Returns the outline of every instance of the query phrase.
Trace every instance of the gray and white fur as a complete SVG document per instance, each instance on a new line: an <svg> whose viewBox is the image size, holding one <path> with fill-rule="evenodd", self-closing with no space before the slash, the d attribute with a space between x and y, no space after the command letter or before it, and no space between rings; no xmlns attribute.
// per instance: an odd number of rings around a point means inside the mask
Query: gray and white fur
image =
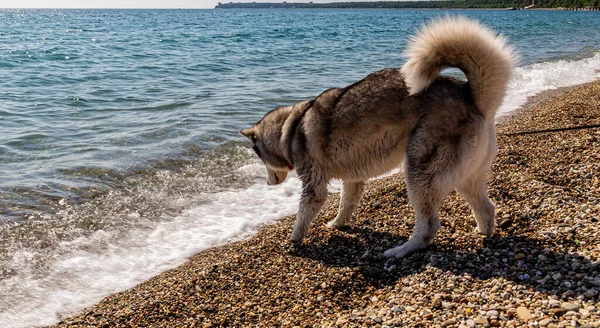
<svg viewBox="0 0 600 328"><path fill-rule="evenodd" d="M502 101L515 61L514 49L507 45L505 39L477 22L462 17L452 18L447 17L428 23L410 41L405 54L408 60L401 69L389 68L371 74L362 80L344 88L333 88L325 91L315 99L277 108L269 112L253 127L239 132L252 141L253 148L266 166L268 184L282 183L289 171L295 168L303 186L299 210L291 237L292 242L301 243L307 234L310 224L316 217L326 198L328 181L335 178L343 181L339 211L336 218L326 225L331 228L338 228L351 223L353 211L361 197L365 180L381 175L403 164L409 200L415 211L415 228L412 237L403 245L387 250L384 255L390 257L402 257L431 243L440 227L439 207L451 189L456 189L472 208L480 235L491 236L495 228L495 207L488 197L486 178L496 151L494 115ZM467 81L440 75L442 69L455 66L465 73Z"/></svg>

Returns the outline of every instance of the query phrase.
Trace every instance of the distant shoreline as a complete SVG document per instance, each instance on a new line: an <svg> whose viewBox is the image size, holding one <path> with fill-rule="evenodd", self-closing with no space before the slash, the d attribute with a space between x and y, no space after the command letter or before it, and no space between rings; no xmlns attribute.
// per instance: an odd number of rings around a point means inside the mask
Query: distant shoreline
<svg viewBox="0 0 600 328"><path fill-rule="evenodd" d="M340 7L332 8L280 8L276 7L264 8L247 8L243 7L219 8L216 7L212 9L251 9L258 10L271 9L276 10L280 9L287 10L313 10L317 9L320 10L325 9L336 10L340 9L355 10L421 10L425 11L446 10L469 10L476 11L480 10L491 11L580 11L584 12L591 11L600 11L600 9L590 10L567 8L536 8L526 9L518 8L520 9L497 8L344 8Z"/></svg>
<svg viewBox="0 0 600 328"><path fill-rule="evenodd" d="M257 2L219 2L214 9L409 9L446 10L450 9L465 10L553 10L578 11L600 11L599 7L589 0L564 0L559 7L546 7L544 3L536 5L532 4L534 0L502 0L493 4L486 3L480 0L449 0L441 1L380 1L346 2L316 3L312 2L289 2L285 1L277 3Z"/></svg>

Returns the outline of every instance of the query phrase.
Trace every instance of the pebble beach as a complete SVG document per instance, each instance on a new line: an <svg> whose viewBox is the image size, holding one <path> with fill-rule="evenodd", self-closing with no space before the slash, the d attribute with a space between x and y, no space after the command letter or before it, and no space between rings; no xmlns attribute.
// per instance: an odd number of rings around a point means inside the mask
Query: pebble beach
<svg viewBox="0 0 600 328"><path fill-rule="evenodd" d="M387 259L382 255L385 250L406 241L414 227L414 213L408 201L403 176L398 174L369 182L363 198L357 208L353 225L341 230L329 230L324 225L337 214L339 194L331 194L303 245L293 246L288 241L295 216L283 218L278 223L265 226L251 238L212 248L198 254L182 265L153 278L131 289L115 294L77 315L65 318L55 327L218 327L222 326L305 327L600 327L600 127L600 81L574 87L545 92L531 99L523 108L497 126L498 152L489 177L490 198L496 203L498 228L494 237L486 238L473 234L474 220L468 205L454 191L447 197L441 211L442 226L431 246L404 259Z"/></svg>

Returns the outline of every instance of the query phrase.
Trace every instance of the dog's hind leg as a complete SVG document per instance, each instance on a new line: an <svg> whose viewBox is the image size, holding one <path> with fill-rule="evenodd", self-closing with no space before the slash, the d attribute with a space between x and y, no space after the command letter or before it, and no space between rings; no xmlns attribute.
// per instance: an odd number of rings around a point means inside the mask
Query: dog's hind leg
<svg viewBox="0 0 600 328"><path fill-rule="evenodd" d="M360 200L364 187L364 181L356 182L349 182L343 181L338 214L334 220L330 221L327 225L327 227L332 228L340 228L351 222L353 212L356 206Z"/></svg>
<svg viewBox="0 0 600 328"><path fill-rule="evenodd" d="M487 236L492 236L496 227L495 218L495 206L488 197L488 193L485 174L477 174L468 180L458 188L458 191L463 198L468 202L471 207L477 223L476 231L480 234Z"/></svg>
<svg viewBox="0 0 600 328"><path fill-rule="evenodd" d="M431 243L440 227L439 212L439 207L446 193L440 186L432 185L433 178L416 177L407 175L407 185L409 200L415 212L415 226L413 234L409 240L403 245L390 249L384 252L384 256L400 258L425 247Z"/></svg>
<svg viewBox="0 0 600 328"><path fill-rule="evenodd" d="M291 241L295 243L301 243L306 236L311 222L316 218L327 196L327 180L318 172L311 172L310 177L305 177L308 175L301 175L300 177L303 181L303 190L296 219L292 232Z"/></svg>

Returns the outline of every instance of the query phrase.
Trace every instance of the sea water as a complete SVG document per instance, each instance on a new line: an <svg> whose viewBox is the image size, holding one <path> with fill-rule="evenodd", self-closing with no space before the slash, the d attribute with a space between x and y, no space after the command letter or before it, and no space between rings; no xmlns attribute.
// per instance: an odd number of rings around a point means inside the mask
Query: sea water
<svg viewBox="0 0 600 328"><path fill-rule="evenodd" d="M426 20L445 15L464 15L480 20L508 37L521 57L498 116L508 115L523 104L528 97L545 90L600 79L600 12L527 11L349 10L0 10L0 327L22 327L52 324L114 292L126 289L179 264L201 250L252 234L259 226L296 212L302 183L293 175L282 185L266 186L263 168L236 130L251 126L269 109L314 97L327 88L347 86L376 70L403 65L402 53L408 37Z"/></svg>

